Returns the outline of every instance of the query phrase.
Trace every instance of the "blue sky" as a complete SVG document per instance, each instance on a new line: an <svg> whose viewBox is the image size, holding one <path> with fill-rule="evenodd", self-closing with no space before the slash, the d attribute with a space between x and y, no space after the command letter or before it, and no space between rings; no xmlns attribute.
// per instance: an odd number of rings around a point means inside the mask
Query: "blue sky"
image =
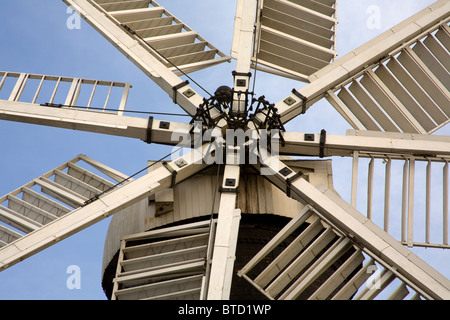
<svg viewBox="0 0 450 320"><path fill-rule="evenodd" d="M54 0L17 0L0 2L0 70L77 77L125 82L130 82L133 86L127 105L127 109L178 113L183 111L167 97L165 93L85 22L81 21L81 28L73 30L67 28L66 23L70 15L64 2ZM0 122L0 196L7 193L82 153L127 174L131 174L145 167L147 160L155 160L171 151L170 147L149 145L137 140L4 121ZM101 286L101 268L104 241L110 218L87 229L0 273L0 299L105 299ZM338 51L341 56L434 2L429 0L340 0L339 4ZM162 0L158 2L225 53L230 53L235 6L235 2L227 0ZM320 102L308 111L308 117L302 117L288 123L288 130L303 132L320 132L324 127L330 134L344 134L349 127L336 111L325 102ZM300 86L304 84L258 73L256 94L264 94L268 100L275 102L289 95L292 88ZM195 73L191 76L211 91L224 84L230 85L232 72L235 66L233 62ZM449 278L450 250L430 249L413 249L417 254ZM336 188L346 200L349 196L348 183L340 184L335 181L350 181L351 167L343 159L336 159L333 169ZM78 265L81 271L81 289L69 290L66 285L67 269L71 265ZM380 9L380 25L375 28L368 27L367 22L370 15L367 10L374 4ZM187 121L186 118L157 116L160 120ZM449 130L445 128L438 134L448 134Z"/></svg>

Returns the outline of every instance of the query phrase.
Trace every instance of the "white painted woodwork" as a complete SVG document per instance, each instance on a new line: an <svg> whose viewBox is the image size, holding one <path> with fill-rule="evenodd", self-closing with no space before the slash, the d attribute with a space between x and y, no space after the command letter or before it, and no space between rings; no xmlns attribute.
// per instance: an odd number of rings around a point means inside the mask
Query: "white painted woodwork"
<svg viewBox="0 0 450 320"><path fill-rule="evenodd" d="M338 22L336 18L336 4L334 0L328 3L320 3L308 1L276 0L259 1L256 21L255 46L252 61L252 68L273 73L306 82L309 76L329 64L337 55L335 48L336 26Z"/></svg>
<svg viewBox="0 0 450 320"><path fill-rule="evenodd" d="M435 161L443 161L450 156L450 138L446 136L419 134L389 133L383 133L374 131L348 130L346 136L326 134L324 148L324 156L343 156L352 157L354 151L369 154L373 156L384 158L388 155L396 158L400 158L413 155L424 160L426 157ZM312 141L305 139L305 133L287 132L283 133L286 146L280 146L280 152L293 155L305 155L318 156L320 151L320 134L314 134L314 140Z"/></svg>
<svg viewBox="0 0 450 320"><path fill-rule="evenodd" d="M91 171L93 166L88 164L95 161L84 155L79 155L68 162L48 172L36 179L0 198L0 203L8 206L0 205L0 221L4 223L0 230L1 247L5 246L33 231L38 230L44 226L68 214L77 208L83 205L85 201L111 188L123 180L109 181L95 173L89 171L81 166L87 166ZM104 164L101 169L106 175L110 172L117 174Z"/></svg>
<svg viewBox="0 0 450 320"><path fill-rule="evenodd" d="M160 54L152 47L147 44L148 38L144 38L130 34L120 25L143 20L150 19L154 19L154 14L158 15L163 13L168 16L173 17L173 21L182 25L186 32L193 31L153 1L151 3L156 8L147 8L150 2L141 2L136 10L132 2L126 2L117 7L104 4L103 9L101 4L94 1L82 0L65 0L64 2L78 11L85 20L90 24L134 63L159 86L190 115L195 115L196 110L204 99L188 85L184 86L175 92L174 88L184 82L168 66L166 60L161 58ZM217 52L221 57L217 59L209 60L213 64L226 61L230 59L218 51ZM184 66L187 72L191 69L198 69L198 63L192 63L192 59ZM197 37L200 41L204 41L202 37ZM145 7L140 5L145 3Z"/></svg>
<svg viewBox="0 0 450 320"><path fill-rule="evenodd" d="M186 224L181 226L165 228L136 234L128 235L121 240L121 246L116 274L114 280L112 299L127 300L188 299L200 300L205 278L207 278L205 262L209 259L208 254L208 246L211 237L214 237L215 221L208 220L196 223Z"/></svg>
<svg viewBox="0 0 450 320"><path fill-rule="evenodd" d="M404 45L410 45L425 36L429 32L435 31L442 24L442 20L448 19L448 13L450 9L450 3L446 0L439 0L423 10L390 29L384 33L316 72L309 77L310 84L299 89L298 92L307 98L307 108L325 96L329 90L334 90L339 86L357 76L369 67L376 65L382 60L396 54L406 46ZM289 105L285 103L286 98L276 103L276 107L281 115L281 120L285 123L291 120L302 112L303 108L303 102L297 95L292 94L287 97L296 101ZM442 30L439 34L441 39L436 36L432 39L437 39L442 42L448 43L447 35ZM441 55L444 51L440 48ZM427 109L432 108L425 105ZM442 121L436 124L441 125ZM439 86L437 90L441 90Z"/></svg>
<svg viewBox="0 0 450 320"><path fill-rule="evenodd" d="M238 238L239 226L241 215L241 209L236 209L237 199L237 188L239 187L240 173L240 166L227 164L224 170L224 175L222 184L222 188L234 188L234 191L222 191L220 198L217 222L217 230L215 236L210 277L208 287L208 291L207 300L228 300L230 295L232 278ZM227 179L234 179L234 185L227 185Z"/></svg>
<svg viewBox="0 0 450 320"><path fill-rule="evenodd" d="M450 281L441 275L397 241L365 217L350 205L340 198L335 191L324 186L316 188L303 178L290 182L291 196L305 205L309 205L316 210L318 215L335 229L340 230L341 234L351 238L354 243L374 257L380 258L380 262L396 274L403 281L420 293L423 297L434 299L450 299ZM278 171L287 166L274 156L264 159L264 165L267 170L272 170L273 174L265 176L281 188L286 188L285 179L294 176L294 171L285 176Z"/></svg>
<svg viewBox="0 0 450 320"><path fill-rule="evenodd" d="M157 192L170 186L172 182L172 172L163 166L151 173L111 191L101 195L100 198L86 204L82 202L77 205L75 209L61 218L53 221L24 236L0 249L0 269L5 269L20 261L73 234L103 219L124 209L125 208L142 200ZM192 152L167 164L172 170L177 172L177 177L178 181L182 181L189 176L205 168L205 164L196 164ZM57 187L62 191L58 195L66 195L72 201L75 191L62 187ZM185 165L180 167L175 162L182 160ZM51 182L51 188L56 187L57 183ZM45 178L48 185L51 181ZM6 215L8 220L10 215ZM53 197L53 190L51 194Z"/></svg>
<svg viewBox="0 0 450 320"><path fill-rule="evenodd" d="M3 96L9 95L8 101L23 102L38 104L43 104L47 103L69 107L74 106L81 106L88 110L92 107L97 111L104 111L106 108L114 110L117 114L122 115L125 108L131 86L131 83L126 83L87 79L75 78L58 76L20 73L0 71L0 90L4 89L5 84L15 82L10 92L2 92ZM120 90L120 99L114 101L110 101L111 92L114 90ZM81 94L89 97L88 101L83 105L77 104ZM99 94L98 88L109 88L107 95ZM24 91L29 88L35 92L30 92L25 96L23 95ZM63 84L71 85L68 88L62 89ZM91 105L94 100L97 105ZM49 91L50 87L54 89Z"/></svg>
<svg viewBox="0 0 450 320"><path fill-rule="evenodd" d="M149 127L149 119L119 115L114 113L87 111L88 110L76 110L72 108L56 108L37 105L29 103L0 100L0 119L63 128L112 135L134 138L154 143L172 145L177 145L179 142L178 137L183 133L188 134L191 128L190 124L166 121L162 121L152 118L151 123L151 127ZM174 132L177 132L176 136L177 140L172 139ZM161 122L165 122L167 126L161 126Z"/></svg>

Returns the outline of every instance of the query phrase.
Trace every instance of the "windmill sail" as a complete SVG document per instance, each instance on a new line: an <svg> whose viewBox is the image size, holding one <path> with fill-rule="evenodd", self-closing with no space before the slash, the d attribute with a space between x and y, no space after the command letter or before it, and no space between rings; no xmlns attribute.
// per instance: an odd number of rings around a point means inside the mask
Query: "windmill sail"
<svg viewBox="0 0 450 320"><path fill-rule="evenodd" d="M400 50L392 52L386 59L365 70L362 74L328 92L327 98L336 109L348 119L357 118L358 124L351 122L353 128L397 132L422 133L432 133L448 122L450 115L450 81L448 61L450 56L448 25L448 17L447 21L431 28L417 37L417 39Z"/></svg>
<svg viewBox="0 0 450 320"><path fill-rule="evenodd" d="M1 71L0 76L0 119L84 131L134 138L150 143L178 144L178 141L172 141L172 134L177 131L188 133L191 128L190 124L156 120L152 117L146 118L126 116L126 105L131 87L128 83L68 77L62 76L33 74Z"/></svg>
<svg viewBox="0 0 450 320"><path fill-rule="evenodd" d="M293 219L239 272L239 276L243 277L259 289L270 299L289 300L299 299L318 300L371 300L380 295L387 300L418 299L423 299L410 282L403 282L383 260L357 245L319 217L313 207L307 206L298 216ZM282 249L276 248L290 236L292 240L288 246ZM258 266L263 258L268 256L274 256L264 267Z"/></svg>
<svg viewBox="0 0 450 320"><path fill-rule="evenodd" d="M255 42L251 60L252 68L307 82L310 75L328 65L336 56L336 27L338 22L336 18L336 1L272 0L259 1L256 21ZM237 48L235 43L232 51L233 57L237 56Z"/></svg>
<svg viewBox="0 0 450 320"><path fill-rule="evenodd" d="M201 69L208 66L229 60L226 56L182 22L154 1L111 1L65 0L66 3L78 12L96 29L153 80L178 104L191 115L195 115L197 108L204 99L192 89L188 82L182 80L174 71L180 71L184 73Z"/></svg>
<svg viewBox="0 0 450 320"><path fill-rule="evenodd" d="M193 155L191 154L174 160L151 173L128 183L108 185L102 179L99 184L97 179L92 179L92 174L81 170L73 169L73 165L68 164L71 174L62 172L59 168L25 186L28 189L36 184L42 187L44 192L74 208L57 219L47 219L51 214L45 214L41 208L35 208L29 209L29 205L24 203L25 199L19 202L18 212L14 212L8 208L1 208L0 215L5 223L9 224L25 233L22 237L18 237L18 233L2 229L2 237L8 241L0 250L0 269L5 269L67 237L125 208L163 189L167 188L178 179L180 181L192 174L204 169L206 165L202 164L194 164ZM89 160L99 170L115 178L123 175L100 164ZM11 198L24 191L20 189L2 198L3 202L14 204L17 197ZM30 214L38 220L27 217ZM54 180L49 179L50 175L54 175ZM105 189L98 189L103 185ZM125 179L119 182L129 181ZM93 182L96 186L88 183Z"/></svg>
<svg viewBox="0 0 450 320"><path fill-rule="evenodd" d="M74 210L83 206L86 201L98 195L124 180L126 176L84 155L80 155L64 164L35 179L23 186L0 198L0 222L0 247L4 247L32 232L41 229L46 225L70 213ZM85 169L86 165L91 170L95 169L111 178L107 179Z"/></svg>
<svg viewBox="0 0 450 320"><path fill-rule="evenodd" d="M339 197L335 191L325 186L317 188L283 164L280 160L273 156L262 159L262 167L273 172L266 177L273 183L286 191L286 193L306 206L300 214L266 246L262 253L256 255L249 263L252 266L277 244L278 237L286 237L306 221L309 215L308 205L323 221L319 226L320 235L310 246L329 245L326 252L321 255L317 255L322 249L316 249L306 246L307 240L300 245L308 248L302 253L302 249L295 251L301 255L290 266L288 262L293 256L287 254L281 258L289 267L281 270L276 267L277 272L271 277L284 277L281 285L276 285L277 289L268 295L273 298L295 299L305 290L342 255L348 254L352 256L360 249L380 263L387 269L381 276L382 281L380 285L381 290L392 281L394 275L421 295L429 299L450 299L450 282L404 247L400 243L378 227ZM397 297L398 291L404 291L403 284L392 293ZM264 290L269 290L264 283L255 283ZM332 230L339 230L337 240L333 234ZM309 292L313 297L318 293L314 290ZM318 257L314 263L311 255ZM305 268L312 261L312 268ZM343 262L344 266L349 258L345 258ZM367 295L364 289L363 297ZM368 297L375 292L372 290ZM299 273L304 269L306 273ZM299 242L294 242L297 247ZM245 269L240 274L245 274ZM338 264L335 268L341 268Z"/></svg>
<svg viewBox="0 0 450 320"><path fill-rule="evenodd" d="M122 240L112 294L112 300L145 300L178 299L197 300L205 298L209 276L212 244L214 239L216 221L205 221L175 227L171 227L125 236Z"/></svg>
<svg viewBox="0 0 450 320"><path fill-rule="evenodd" d="M448 57L448 24L450 4L447 0L439 0L391 29L309 76L310 83L292 94L276 104L283 122L289 121L298 115L305 112L311 105L325 97L355 129L380 130L398 132L414 132L425 133L432 132L448 121L448 78L445 73ZM398 70L394 70L401 55L406 66ZM367 89L358 82L363 76ZM433 54L426 52L422 45L425 41L425 45ZM394 74L387 72L385 67L392 69ZM340 89L338 97L333 94Z"/></svg>

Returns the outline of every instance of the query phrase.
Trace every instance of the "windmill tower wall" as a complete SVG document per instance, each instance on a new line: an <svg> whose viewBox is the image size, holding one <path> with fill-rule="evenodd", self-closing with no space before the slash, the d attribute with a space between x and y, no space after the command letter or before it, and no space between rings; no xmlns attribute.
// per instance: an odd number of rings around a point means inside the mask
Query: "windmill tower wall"
<svg viewBox="0 0 450 320"><path fill-rule="evenodd" d="M148 199L143 200L113 216L106 236L102 270L102 285L106 295L110 299L112 290L112 283L117 267L117 259L122 237L129 235L169 226L185 224L197 221L210 219L212 209L214 204L214 213L217 213L220 194L218 189L215 194L218 166L212 166L206 170L186 180L176 184L173 189L167 189ZM237 207L241 209L242 213L238 243L236 266L243 265L293 217L303 209L303 205L291 198L268 181L251 167L245 167L242 171L239 190ZM301 171L306 179L315 186L323 185L333 189L331 160L315 161L287 159L283 160L295 171ZM238 292L234 293L232 288L231 298L239 298L243 294L246 299L248 292ZM219 171L219 185L222 180L222 172ZM233 282L242 280L235 276ZM160 163L150 168L154 170Z"/></svg>

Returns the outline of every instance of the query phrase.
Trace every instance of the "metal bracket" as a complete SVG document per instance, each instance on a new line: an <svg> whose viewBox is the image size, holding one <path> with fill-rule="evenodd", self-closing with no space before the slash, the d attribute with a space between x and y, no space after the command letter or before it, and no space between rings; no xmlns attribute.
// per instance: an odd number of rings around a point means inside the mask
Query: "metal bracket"
<svg viewBox="0 0 450 320"><path fill-rule="evenodd" d="M304 96L294 88L293 90L292 88L292 93L296 96L302 100L302 110L301 114L304 114L306 111L306 106L307 98Z"/></svg>
<svg viewBox="0 0 450 320"><path fill-rule="evenodd" d="M168 162L165 161L162 163L165 168L172 174L172 179L170 188L174 188L176 181L177 171L172 168L168 163Z"/></svg>
<svg viewBox="0 0 450 320"><path fill-rule="evenodd" d="M151 144L152 142L152 134L153 120L154 120L153 116L150 116L149 119L147 127L146 136L146 140L144 142L148 143L146 144Z"/></svg>
<svg viewBox="0 0 450 320"><path fill-rule="evenodd" d="M187 80L183 82L173 87L172 86L173 94L173 101L176 105L177 103L178 90L183 87L188 85L189 83L189 81Z"/></svg>
<svg viewBox="0 0 450 320"><path fill-rule="evenodd" d="M229 188L219 187L219 192L222 193L239 193L239 187L231 188Z"/></svg>
<svg viewBox="0 0 450 320"><path fill-rule="evenodd" d="M286 186L287 186L286 190L286 194L289 198L291 195L291 186L292 182L296 180L302 176L303 176L303 172L300 171L291 177L286 179Z"/></svg>
<svg viewBox="0 0 450 320"><path fill-rule="evenodd" d="M319 150L319 157L322 158L324 157L324 150L326 139L326 132L323 128L321 131L320 137Z"/></svg>

